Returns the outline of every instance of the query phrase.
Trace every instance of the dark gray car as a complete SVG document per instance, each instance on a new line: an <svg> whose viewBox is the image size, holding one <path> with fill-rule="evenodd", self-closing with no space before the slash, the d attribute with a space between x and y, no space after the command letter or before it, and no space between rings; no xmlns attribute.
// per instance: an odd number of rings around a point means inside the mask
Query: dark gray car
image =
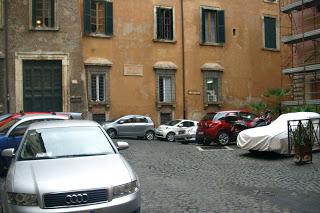
<svg viewBox="0 0 320 213"><path fill-rule="evenodd" d="M112 138L121 137L125 136L126 137L139 137L143 138L147 140L153 140L155 136L155 131L154 124L150 117L146 116L138 115L129 115L110 121L106 122L102 124L103 128L107 131L108 135Z"/></svg>

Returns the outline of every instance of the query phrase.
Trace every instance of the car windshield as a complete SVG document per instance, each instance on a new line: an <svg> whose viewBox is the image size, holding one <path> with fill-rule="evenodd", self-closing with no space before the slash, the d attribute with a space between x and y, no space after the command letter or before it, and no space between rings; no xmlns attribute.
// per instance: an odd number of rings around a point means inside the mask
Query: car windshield
<svg viewBox="0 0 320 213"><path fill-rule="evenodd" d="M99 127L95 126L93 127L70 127L52 128L48 128L33 130L28 131L24 140L20 151L18 155L18 160L31 160L46 159L57 158L78 157L99 155L114 154L115 152L113 148L105 135Z"/></svg>
<svg viewBox="0 0 320 213"><path fill-rule="evenodd" d="M172 126L173 126L179 123L180 122L182 121L180 120L173 120L171 121L170 121L166 123L165 124L165 125Z"/></svg>
<svg viewBox="0 0 320 213"><path fill-rule="evenodd" d="M10 121L9 122L4 124L4 125L0 127L0 133L5 134L6 134L9 129L16 123L21 119L15 118L17 119L14 119Z"/></svg>
<svg viewBox="0 0 320 213"><path fill-rule="evenodd" d="M3 114L5 115L0 115L0 122L10 117L12 114Z"/></svg>

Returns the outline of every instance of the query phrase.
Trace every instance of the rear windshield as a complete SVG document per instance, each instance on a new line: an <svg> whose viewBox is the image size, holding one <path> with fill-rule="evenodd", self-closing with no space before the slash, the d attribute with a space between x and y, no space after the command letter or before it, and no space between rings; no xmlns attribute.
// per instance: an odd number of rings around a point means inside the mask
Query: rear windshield
<svg viewBox="0 0 320 213"><path fill-rule="evenodd" d="M225 112L221 113L223 112L219 113L214 113L206 114L201 120L206 121L217 120L221 120L219 119L224 118L227 113Z"/></svg>

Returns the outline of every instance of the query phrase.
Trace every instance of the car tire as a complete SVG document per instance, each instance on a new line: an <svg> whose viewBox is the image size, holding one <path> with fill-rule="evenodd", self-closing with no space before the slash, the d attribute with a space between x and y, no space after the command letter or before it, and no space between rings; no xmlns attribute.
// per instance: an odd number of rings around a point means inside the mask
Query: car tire
<svg viewBox="0 0 320 213"><path fill-rule="evenodd" d="M166 136L166 140L170 142L174 142L175 140L175 133L171 132L169 132Z"/></svg>
<svg viewBox="0 0 320 213"><path fill-rule="evenodd" d="M211 144L211 140L207 138L204 138L202 142L203 145L206 146L210 145Z"/></svg>
<svg viewBox="0 0 320 213"><path fill-rule="evenodd" d="M108 128L107 133L111 139L112 139L116 138L117 134L117 133L115 129L109 129Z"/></svg>
<svg viewBox="0 0 320 213"><path fill-rule="evenodd" d="M155 135L153 131L147 131L145 135L145 139L149 141L154 140L155 139Z"/></svg>
<svg viewBox="0 0 320 213"><path fill-rule="evenodd" d="M217 134L216 139L217 143L224 146L229 144L230 140L230 136L227 132L223 131L221 131Z"/></svg>

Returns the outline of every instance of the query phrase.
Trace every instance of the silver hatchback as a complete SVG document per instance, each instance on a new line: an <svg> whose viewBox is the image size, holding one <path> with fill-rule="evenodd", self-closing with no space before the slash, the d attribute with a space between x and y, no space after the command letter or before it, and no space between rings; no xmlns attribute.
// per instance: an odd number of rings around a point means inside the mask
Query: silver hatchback
<svg viewBox="0 0 320 213"><path fill-rule="evenodd" d="M138 179L135 173L124 158L119 154L118 150L128 148L128 143L119 141L115 146L100 125L93 121L75 120L68 120L64 121L57 121L41 122L33 124L29 127L15 155L13 149L2 150L2 157L13 157L7 176L3 184L1 200L4 212L43 213L72 212L91 213L114 212L140 212L140 187Z"/></svg>
<svg viewBox="0 0 320 213"><path fill-rule="evenodd" d="M128 115L120 118L109 121L106 122L102 124L103 128L107 131L108 135L112 138L120 137L124 136L131 137L139 137L143 138L147 140L153 140L155 136L155 126L153 122L150 117L146 116L138 115Z"/></svg>

